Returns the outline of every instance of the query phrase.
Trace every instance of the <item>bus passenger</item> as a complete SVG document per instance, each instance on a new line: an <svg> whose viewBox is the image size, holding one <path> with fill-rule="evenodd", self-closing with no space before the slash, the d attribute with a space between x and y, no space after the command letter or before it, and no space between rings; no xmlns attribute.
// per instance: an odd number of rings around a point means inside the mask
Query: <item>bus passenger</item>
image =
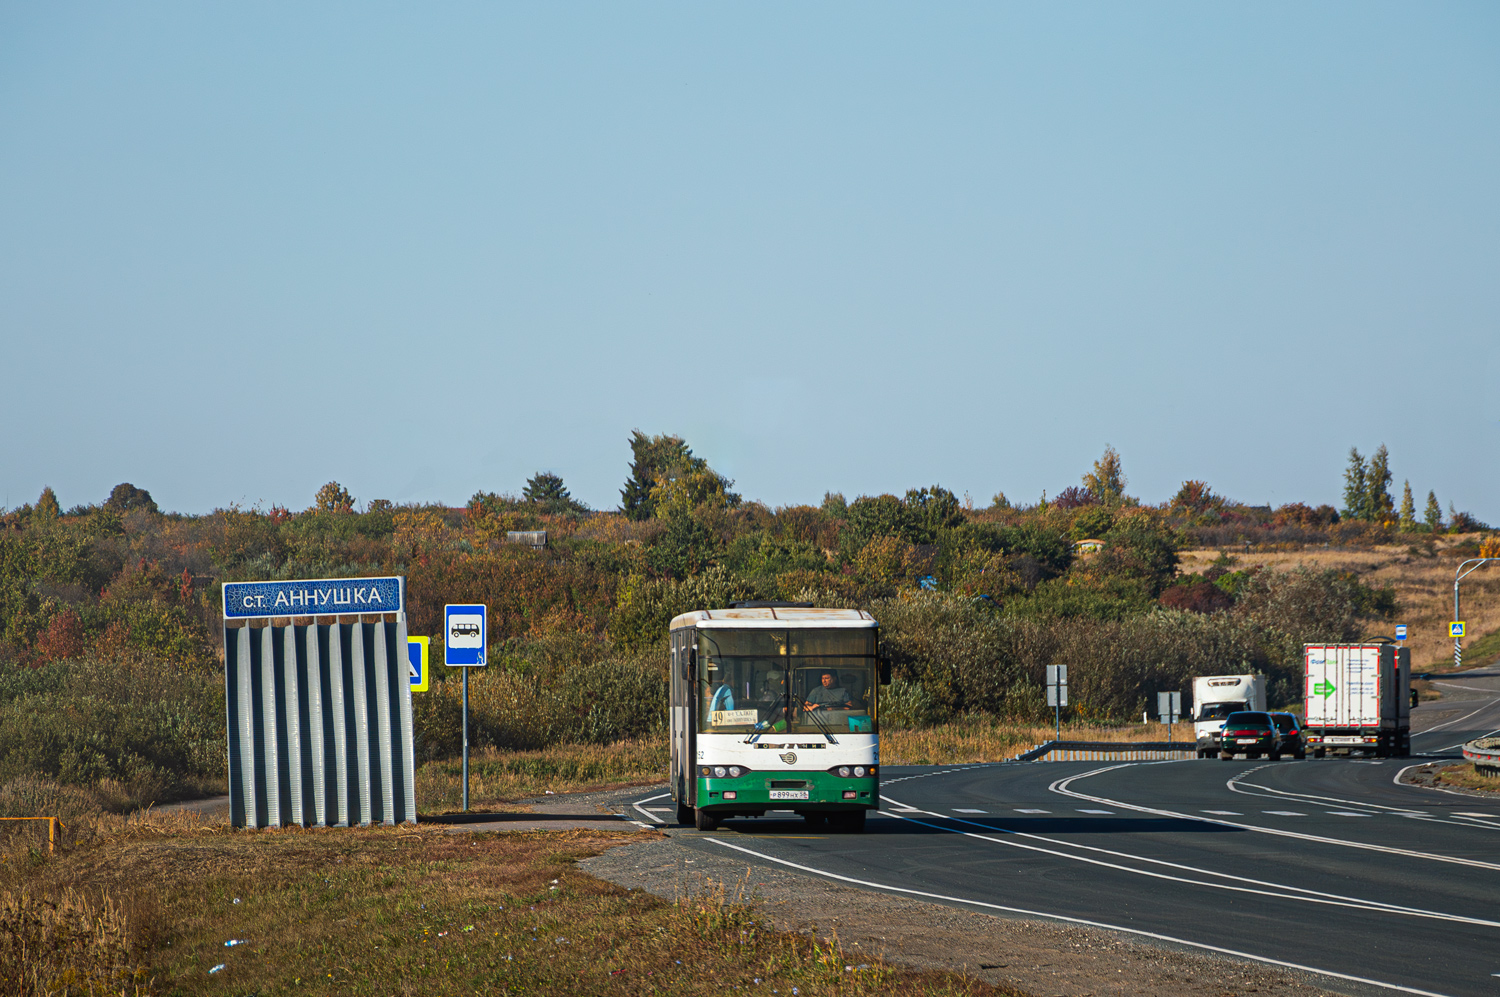
<svg viewBox="0 0 1500 997"><path fill-rule="evenodd" d="M838 684L838 675L829 669L821 673L819 686L812 688L804 702L807 709L814 710L835 708L846 709L853 708L847 691Z"/></svg>
<svg viewBox="0 0 1500 997"><path fill-rule="evenodd" d="M732 688L727 675L721 679L720 684L713 694L709 708L710 713L722 710L733 710L735 706Z"/></svg>

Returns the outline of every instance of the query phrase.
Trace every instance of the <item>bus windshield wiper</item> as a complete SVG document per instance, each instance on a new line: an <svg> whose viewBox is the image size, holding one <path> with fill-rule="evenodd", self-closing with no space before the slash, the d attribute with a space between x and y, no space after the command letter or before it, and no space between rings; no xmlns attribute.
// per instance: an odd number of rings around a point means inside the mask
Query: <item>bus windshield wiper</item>
<svg viewBox="0 0 1500 997"><path fill-rule="evenodd" d="M828 725L823 722L817 710L808 709L804 712L811 717L817 725L830 744L837 744L838 742Z"/></svg>
<svg viewBox="0 0 1500 997"><path fill-rule="evenodd" d="M743 743L754 743L757 738L763 734L771 732L777 718L786 712L787 696L782 696L765 721L758 722L754 730L744 739Z"/></svg>

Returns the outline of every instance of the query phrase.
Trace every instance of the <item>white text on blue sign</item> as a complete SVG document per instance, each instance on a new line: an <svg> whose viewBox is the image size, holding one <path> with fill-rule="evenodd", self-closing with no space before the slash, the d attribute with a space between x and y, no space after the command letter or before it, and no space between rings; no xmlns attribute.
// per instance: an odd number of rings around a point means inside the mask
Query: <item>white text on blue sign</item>
<svg viewBox="0 0 1500 997"><path fill-rule="evenodd" d="M226 619L295 616L402 612L404 608L404 577L394 577L263 582L228 582L223 585L223 614Z"/></svg>

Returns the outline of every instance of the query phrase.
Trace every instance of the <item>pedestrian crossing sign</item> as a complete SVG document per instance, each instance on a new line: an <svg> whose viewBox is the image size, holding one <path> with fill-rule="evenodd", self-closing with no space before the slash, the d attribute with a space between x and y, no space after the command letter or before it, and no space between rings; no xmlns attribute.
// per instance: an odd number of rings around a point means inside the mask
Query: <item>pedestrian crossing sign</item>
<svg viewBox="0 0 1500 997"><path fill-rule="evenodd" d="M1452 621L1450 624L1450 637L1459 638L1465 636L1465 621Z"/></svg>
<svg viewBox="0 0 1500 997"><path fill-rule="evenodd" d="M429 690L430 676L430 637L408 637L409 675L411 692L424 692Z"/></svg>

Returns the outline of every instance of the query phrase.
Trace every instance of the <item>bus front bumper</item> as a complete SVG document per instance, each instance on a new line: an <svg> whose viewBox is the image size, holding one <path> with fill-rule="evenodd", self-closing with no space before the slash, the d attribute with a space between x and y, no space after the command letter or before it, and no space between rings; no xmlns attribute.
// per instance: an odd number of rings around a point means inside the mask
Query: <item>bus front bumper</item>
<svg viewBox="0 0 1500 997"><path fill-rule="evenodd" d="M825 771L784 771L771 776L763 772L754 772L739 778L698 778L696 790L697 807L711 811L762 813L769 810L789 810L799 812L830 812L879 808L878 778L843 778Z"/></svg>

